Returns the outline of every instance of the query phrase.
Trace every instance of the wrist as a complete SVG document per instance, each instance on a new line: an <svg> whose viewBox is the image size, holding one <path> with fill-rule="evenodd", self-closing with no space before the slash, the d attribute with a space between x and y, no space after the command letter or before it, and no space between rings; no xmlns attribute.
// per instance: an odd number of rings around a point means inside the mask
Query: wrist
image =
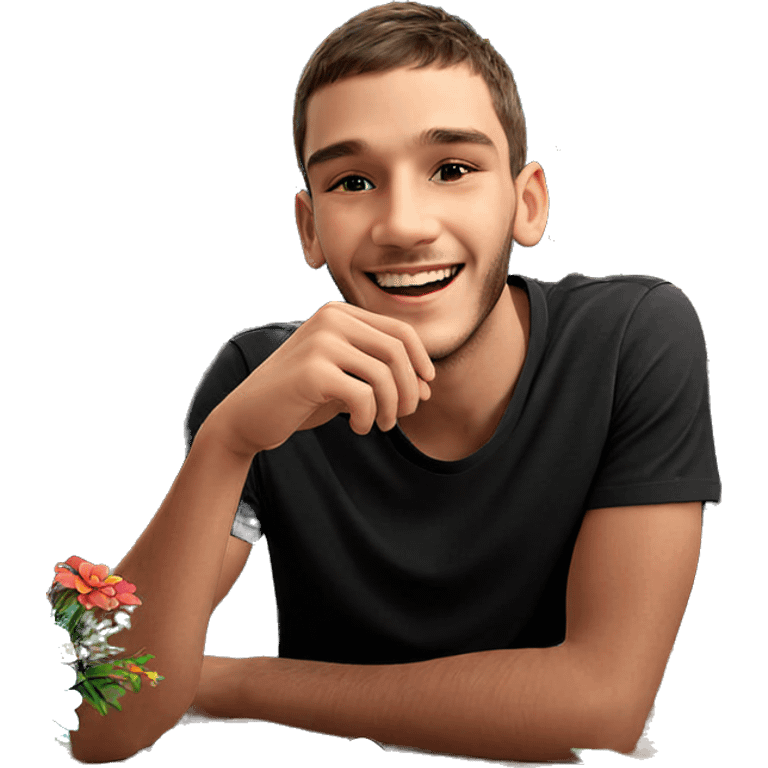
<svg viewBox="0 0 768 768"><path fill-rule="evenodd" d="M256 445L247 446L237 439L223 417L218 408L212 411L199 429L193 441L193 447L198 444L207 452L212 451L219 453L223 457L236 464L245 462L250 465L254 458L262 449Z"/></svg>
<svg viewBox="0 0 768 768"><path fill-rule="evenodd" d="M242 691L241 687L245 674L246 668L253 659L248 659L208 656L204 656L197 690L191 707L198 712L212 718L232 718L255 717L252 713L246 712L242 705Z"/></svg>

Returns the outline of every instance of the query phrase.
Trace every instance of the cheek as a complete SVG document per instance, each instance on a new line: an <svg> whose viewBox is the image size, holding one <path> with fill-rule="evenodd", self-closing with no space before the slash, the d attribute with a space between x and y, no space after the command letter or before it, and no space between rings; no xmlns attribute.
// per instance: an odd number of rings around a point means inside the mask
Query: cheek
<svg viewBox="0 0 768 768"><path fill-rule="evenodd" d="M460 227L461 236L468 239L477 248L495 250L506 238L513 221L515 205L514 195L492 186L479 195L474 195L463 200L452 218L454 225Z"/></svg>
<svg viewBox="0 0 768 768"><path fill-rule="evenodd" d="M484 263L488 260L495 258L507 239L511 222L509 215L501 211L494 215L487 215L481 217L469 217L466 223L461 227L453 227L454 236L461 242L468 252L473 254Z"/></svg>
<svg viewBox="0 0 768 768"><path fill-rule="evenodd" d="M327 207L319 210L316 219L316 229L318 237L325 254L338 255L342 257L353 254L364 232L364 223L360 215L349 209L340 210Z"/></svg>

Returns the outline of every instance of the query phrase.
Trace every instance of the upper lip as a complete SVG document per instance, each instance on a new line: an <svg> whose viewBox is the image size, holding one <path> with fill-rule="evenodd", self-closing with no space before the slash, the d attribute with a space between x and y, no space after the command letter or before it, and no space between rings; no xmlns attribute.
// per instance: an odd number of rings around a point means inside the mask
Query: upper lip
<svg viewBox="0 0 768 768"><path fill-rule="evenodd" d="M388 274L406 274L413 275L424 272L438 271L462 265L455 263L446 263L448 264L408 266L396 266L372 270L367 271L371 274L379 275Z"/></svg>

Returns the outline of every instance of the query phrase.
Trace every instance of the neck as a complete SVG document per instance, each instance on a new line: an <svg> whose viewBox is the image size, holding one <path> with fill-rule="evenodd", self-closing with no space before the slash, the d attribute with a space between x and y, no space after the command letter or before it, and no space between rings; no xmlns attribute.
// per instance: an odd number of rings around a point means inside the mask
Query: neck
<svg viewBox="0 0 768 768"><path fill-rule="evenodd" d="M489 440L502 417L515 389L527 352L529 332L529 308L527 296L523 289L506 286L499 300L474 338L449 360L435 363L437 377L430 383L432 394L429 400L422 402L416 412L399 420L399 426L418 448L419 441L434 447L441 445L449 452L468 455Z"/></svg>

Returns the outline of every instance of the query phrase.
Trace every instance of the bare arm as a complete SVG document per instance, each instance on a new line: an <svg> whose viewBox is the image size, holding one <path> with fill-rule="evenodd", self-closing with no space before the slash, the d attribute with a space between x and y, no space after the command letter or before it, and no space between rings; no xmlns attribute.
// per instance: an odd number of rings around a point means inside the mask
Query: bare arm
<svg viewBox="0 0 768 768"><path fill-rule="evenodd" d="M152 744L178 721L191 704L198 686L208 623L212 610L232 523L250 464L250 458L237 458L223 450L203 424L188 456L162 505L147 528L114 571L138 586L144 604L132 615L132 627L119 633L120 644L129 655L146 649L155 655L154 668L166 678L158 687L144 687L140 696L124 696L121 700L122 711L103 717L84 702L78 710L80 729L71 733L73 757L83 762L103 762L123 759Z"/></svg>
<svg viewBox="0 0 768 768"><path fill-rule="evenodd" d="M419 338L409 324L334 302L325 305L215 408L198 431L191 450L166 499L145 531L115 571L137 587L144 604L132 617L132 628L120 634L120 643L131 656L146 649L155 655L154 668L165 678L160 686L120 700L124 710L103 718L85 703L78 709L80 728L70 737L74 758L89 763L124 759L152 744L176 723L193 703L200 679L208 620L220 596L218 589L231 526L251 462L257 453L281 446L295 431L319 426L341 412L351 413L350 425L359 435L369 432L375 418L389 430L399 416L415 411L420 399L431 396L426 379L434 377L434 368Z"/></svg>
<svg viewBox="0 0 768 768"><path fill-rule="evenodd" d="M597 749L618 749L618 738L613 730L604 727L603 700L579 659L565 645L549 648L486 651L407 664L375 665L340 664L284 658L257 657L244 659L206 656L194 707L213 717L253 718L349 738L362 738L441 753L504 760L571 760L570 747Z"/></svg>

